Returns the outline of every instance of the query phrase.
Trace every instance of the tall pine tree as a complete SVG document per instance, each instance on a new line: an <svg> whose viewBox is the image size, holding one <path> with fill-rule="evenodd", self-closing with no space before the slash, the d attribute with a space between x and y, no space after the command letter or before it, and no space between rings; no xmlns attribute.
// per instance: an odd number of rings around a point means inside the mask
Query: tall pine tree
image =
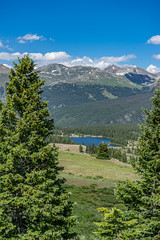
<svg viewBox="0 0 160 240"><path fill-rule="evenodd" d="M72 236L70 230L73 225L75 220L72 214L73 203L69 199L69 194L65 191L63 186L64 180L58 177L59 172L62 168L58 164L57 150L47 144L47 138L52 131L53 127L53 120L49 120L49 113L46 102L41 100L41 88L44 83L34 70L35 65L29 57L26 56L19 60L18 64L14 63L14 69L11 69L9 77L10 81L7 85L7 95L6 104L2 104L0 122L0 239L28 239L32 240L55 239L70 239Z"/></svg>
<svg viewBox="0 0 160 240"><path fill-rule="evenodd" d="M153 104L152 110L150 112L146 110L145 111L147 117L144 125L141 126L142 131L137 148L137 151L140 157L133 161L132 164L134 168L140 176L140 180L132 182L128 180L117 183L117 188L115 192L119 200L126 206L127 210L122 215L121 211L121 218L124 224L124 229L119 229L119 236L111 239L114 239L118 238L123 239L132 240L130 239L139 240L159 240L160 238L160 94L159 83L158 87L155 91L155 96L152 98ZM110 239L110 238L105 237L104 233L110 230L110 225L108 224L111 220L115 220L111 214L109 220L107 214L102 222L97 224L100 226L96 234L100 236L104 236L104 239ZM134 224L128 227L126 220ZM106 210L106 212L110 210Z"/></svg>

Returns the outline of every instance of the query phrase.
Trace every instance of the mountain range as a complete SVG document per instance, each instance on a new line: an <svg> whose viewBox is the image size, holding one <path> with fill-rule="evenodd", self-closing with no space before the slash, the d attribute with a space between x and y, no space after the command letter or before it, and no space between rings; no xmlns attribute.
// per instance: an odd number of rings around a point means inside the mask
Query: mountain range
<svg viewBox="0 0 160 240"><path fill-rule="evenodd" d="M49 101L49 108L52 116L54 117L56 125L71 126L116 123L141 122L144 116L143 112L140 108L144 107L149 109L151 107L151 103L150 99L153 95L154 89L160 74L152 74L140 68L133 66L126 66L120 67L116 65L112 65L102 70L97 68L82 66L67 67L61 64L51 64L34 69L39 72L40 78L46 80L43 89L43 99ZM1 100L5 101L5 84L8 80L8 76L10 69L0 63L0 96Z"/></svg>

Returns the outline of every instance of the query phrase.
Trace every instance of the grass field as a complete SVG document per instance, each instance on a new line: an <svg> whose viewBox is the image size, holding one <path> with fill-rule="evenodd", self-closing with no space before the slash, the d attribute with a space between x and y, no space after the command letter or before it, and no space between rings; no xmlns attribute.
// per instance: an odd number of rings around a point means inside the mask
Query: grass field
<svg viewBox="0 0 160 240"><path fill-rule="evenodd" d="M116 181L128 179L133 180L138 178L133 169L130 165L120 162L115 159L107 160L100 160L87 154L83 153L77 153L77 149L76 147L71 150L74 152L68 151L59 150L59 159L60 165L64 167L64 171L59 175L65 178L66 182L65 186L67 190L72 193L71 198L72 201L76 202L73 213L77 218L78 223L74 229L78 234L77 239L90 240L95 239L93 233L96 229L95 225L92 223L100 220L101 216L97 210L100 207L111 207L115 206L124 209L123 205L119 203L114 195L114 190L116 186ZM66 149L64 145L64 149Z"/></svg>

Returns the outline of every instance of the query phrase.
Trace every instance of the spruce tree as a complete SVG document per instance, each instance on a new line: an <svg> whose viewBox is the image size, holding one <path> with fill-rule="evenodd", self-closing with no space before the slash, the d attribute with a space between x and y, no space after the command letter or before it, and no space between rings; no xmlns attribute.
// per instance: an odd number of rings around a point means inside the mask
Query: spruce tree
<svg viewBox="0 0 160 240"><path fill-rule="evenodd" d="M124 240L133 239L134 235L131 233L129 233L128 228L130 228L135 225L135 220L133 219L130 220L131 217L127 216L129 215L125 213L121 210L116 208L111 209L103 208L99 208L98 211L103 214L104 218L101 222L95 222L95 223L98 227L97 232L95 232L95 235L100 239L104 240L122 239Z"/></svg>
<svg viewBox="0 0 160 240"><path fill-rule="evenodd" d="M79 152L82 153L83 152L83 148L82 145L79 145Z"/></svg>
<svg viewBox="0 0 160 240"><path fill-rule="evenodd" d="M97 158L100 159L109 159L109 152L108 148L107 143L103 142L99 144L97 154Z"/></svg>
<svg viewBox="0 0 160 240"><path fill-rule="evenodd" d="M0 239L21 239L25 240L62 239L70 239L72 236L70 230L73 225L75 220L72 214L73 203L69 199L69 193L66 192L63 185L65 180L57 176L62 169L58 163L58 156L56 148L52 147L47 144L47 138L53 130L53 120L49 118L49 113L46 102L41 100L41 88L44 83L34 70L35 65L28 55L18 60L18 64L14 63L14 69L11 69L9 77L10 81L7 85L7 95L6 104L2 105L0 120Z"/></svg>

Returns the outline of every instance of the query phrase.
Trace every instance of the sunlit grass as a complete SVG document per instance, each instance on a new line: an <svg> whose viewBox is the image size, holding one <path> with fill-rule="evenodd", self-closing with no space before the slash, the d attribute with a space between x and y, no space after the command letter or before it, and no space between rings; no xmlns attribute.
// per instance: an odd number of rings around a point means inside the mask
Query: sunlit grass
<svg viewBox="0 0 160 240"><path fill-rule="evenodd" d="M65 177L70 185L76 183L75 185L84 185L84 182L86 182L86 185L95 183L99 186L105 186L114 187L116 181L128 179L133 180L137 179L137 175L133 169L129 164L125 164L118 161L110 160L100 160L87 154L81 154L70 152L65 151L61 151L59 154L59 159L60 165L64 167L64 172L63 170L62 176L66 176ZM73 183L72 182L73 179Z"/></svg>
<svg viewBox="0 0 160 240"><path fill-rule="evenodd" d="M100 207L106 207L111 208L115 206L119 208L124 209L124 207L116 198L114 194L114 190L116 187L116 182L119 180L123 180L127 179L134 180L138 178L134 171L132 167L128 164L123 163L116 160L99 160L94 157L84 153L78 153L67 151L59 151L59 159L60 165L64 167L64 171L59 175L65 178L66 182L65 186L67 191L71 192L71 200L76 203L72 213L77 217L78 224L73 229L78 235L77 240L91 240L95 239L93 232L97 231L96 230L96 226L92 223L100 221L101 217L97 210Z"/></svg>

